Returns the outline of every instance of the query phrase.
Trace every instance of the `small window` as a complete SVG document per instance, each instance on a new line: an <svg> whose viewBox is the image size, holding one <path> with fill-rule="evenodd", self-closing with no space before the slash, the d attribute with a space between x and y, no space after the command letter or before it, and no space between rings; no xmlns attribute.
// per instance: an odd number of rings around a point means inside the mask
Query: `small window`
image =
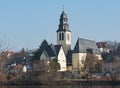
<svg viewBox="0 0 120 88"><path fill-rule="evenodd" d="M61 33L59 33L59 40L61 40Z"/></svg>
<svg viewBox="0 0 120 88"><path fill-rule="evenodd" d="M59 33L59 40L64 40L64 33Z"/></svg>
<svg viewBox="0 0 120 88"><path fill-rule="evenodd" d="M62 33L62 40L64 40L64 33Z"/></svg>

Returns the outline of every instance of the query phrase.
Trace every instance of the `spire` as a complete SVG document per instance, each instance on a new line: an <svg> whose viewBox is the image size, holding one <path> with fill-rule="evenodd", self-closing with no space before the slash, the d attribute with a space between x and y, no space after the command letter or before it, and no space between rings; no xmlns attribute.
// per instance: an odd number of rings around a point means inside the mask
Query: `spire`
<svg viewBox="0 0 120 88"><path fill-rule="evenodd" d="M69 28L67 15L64 10L64 6L63 5L63 10L61 16L60 14L59 27L57 31L57 32L62 31L70 31Z"/></svg>
<svg viewBox="0 0 120 88"><path fill-rule="evenodd" d="M63 5L63 12L64 10L64 3Z"/></svg>

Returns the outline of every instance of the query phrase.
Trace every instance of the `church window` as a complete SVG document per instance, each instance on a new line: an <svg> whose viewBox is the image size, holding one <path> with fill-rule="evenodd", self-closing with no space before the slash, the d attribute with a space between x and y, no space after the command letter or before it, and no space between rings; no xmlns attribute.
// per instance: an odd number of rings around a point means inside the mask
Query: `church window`
<svg viewBox="0 0 120 88"><path fill-rule="evenodd" d="M64 33L59 33L59 40L64 40Z"/></svg>
<svg viewBox="0 0 120 88"><path fill-rule="evenodd" d="M59 33L59 40L61 40L61 33Z"/></svg>
<svg viewBox="0 0 120 88"><path fill-rule="evenodd" d="M64 33L62 33L62 40L64 40Z"/></svg>

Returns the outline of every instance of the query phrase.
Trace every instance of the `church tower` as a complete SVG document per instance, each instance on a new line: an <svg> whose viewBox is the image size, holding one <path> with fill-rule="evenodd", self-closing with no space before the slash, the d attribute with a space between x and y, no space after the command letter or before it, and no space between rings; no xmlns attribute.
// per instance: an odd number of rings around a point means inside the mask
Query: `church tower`
<svg viewBox="0 0 120 88"><path fill-rule="evenodd" d="M68 51L71 50L71 31L69 29L68 20L67 15L64 11L64 9L62 13L60 16L59 24L57 32L57 43L58 45L62 45L66 55L67 55Z"/></svg>

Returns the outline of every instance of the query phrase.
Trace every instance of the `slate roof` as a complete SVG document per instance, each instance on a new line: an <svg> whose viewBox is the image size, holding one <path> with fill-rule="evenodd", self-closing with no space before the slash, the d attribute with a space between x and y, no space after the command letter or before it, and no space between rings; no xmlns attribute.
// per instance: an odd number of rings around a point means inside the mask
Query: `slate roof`
<svg viewBox="0 0 120 88"><path fill-rule="evenodd" d="M91 52L91 50L93 54L100 54L100 51L97 46L95 41L90 40L81 38L78 38L78 39L74 48L73 53L84 53Z"/></svg>
<svg viewBox="0 0 120 88"><path fill-rule="evenodd" d="M47 52L50 57L54 56L58 56L60 49L62 46L60 45L54 45L52 44L48 46L47 51Z"/></svg>
<svg viewBox="0 0 120 88"><path fill-rule="evenodd" d="M48 46L46 50L46 51L50 57L52 57L56 56L55 46L52 44Z"/></svg>
<svg viewBox="0 0 120 88"><path fill-rule="evenodd" d="M63 46L61 45L55 45L56 53L56 55L58 55L61 47Z"/></svg>
<svg viewBox="0 0 120 88"><path fill-rule="evenodd" d="M67 22L65 23L63 23L64 19L67 19L68 21L67 15L63 9L61 16L60 14L60 22L58 30L55 32L58 32L65 31L63 32L68 31L70 32L69 28L65 29L63 29L64 24L65 25L69 26Z"/></svg>
<svg viewBox="0 0 120 88"><path fill-rule="evenodd" d="M26 63L26 59L25 59L21 57L22 58L14 58L7 63L6 65L7 67L12 66L15 64L16 65L20 65L18 64L24 65Z"/></svg>
<svg viewBox="0 0 120 88"><path fill-rule="evenodd" d="M62 46L63 45L55 45L51 44L45 47L46 46L39 46L41 47L37 50L37 54L35 54L39 56L39 57L35 59L40 59L40 57L43 51L46 51L50 58L51 57L57 57L59 53L60 49Z"/></svg>
<svg viewBox="0 0 120 88"><path fill-rule="evenodd" d="M47 40L44 39L39 47L39 48L44 49L46 49L48 45L48 44Z"/></svg>
<svg viewBox="0 0 120 88"><path fill-rule="evenodd" d="M67 18L67 15L63 9L61 16L60 14L60 18Z"/></svg>

